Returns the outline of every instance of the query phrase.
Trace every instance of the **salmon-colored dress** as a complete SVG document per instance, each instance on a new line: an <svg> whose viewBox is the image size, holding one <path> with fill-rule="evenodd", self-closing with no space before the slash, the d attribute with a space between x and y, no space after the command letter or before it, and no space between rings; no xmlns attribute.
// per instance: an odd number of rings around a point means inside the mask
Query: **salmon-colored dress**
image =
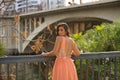
<svg viewBox="0 0 120 80"><path fill-rule="evenodd" d="M53 66L53 71L52 80L78 80L76 69L73 61L71 58L71 57L66 56L65 49L65 38L63 38L63 39L60 50L58 53L57 57L55 61L54 68Z"/></svg>

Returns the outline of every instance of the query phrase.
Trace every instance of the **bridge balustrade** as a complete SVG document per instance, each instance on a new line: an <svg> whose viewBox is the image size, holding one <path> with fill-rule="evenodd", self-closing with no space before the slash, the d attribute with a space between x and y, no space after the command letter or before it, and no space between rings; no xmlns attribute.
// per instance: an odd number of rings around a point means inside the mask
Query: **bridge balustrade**
<svg viewBox="0 0 120 80"><path fill-rule="evenodd" d="M0 57L0 80L50 80L51 78L52 73L52 69L54 64L55 57L44 57L40 55L21 55L17 56L8 56ZM119 80L120 78L120 68L119 70L120 64L120 52L91 52L93 53L88 53L82 54L78 57L72 56L72 57L74 60L76 66L79 79L80 80Z"/></svg>

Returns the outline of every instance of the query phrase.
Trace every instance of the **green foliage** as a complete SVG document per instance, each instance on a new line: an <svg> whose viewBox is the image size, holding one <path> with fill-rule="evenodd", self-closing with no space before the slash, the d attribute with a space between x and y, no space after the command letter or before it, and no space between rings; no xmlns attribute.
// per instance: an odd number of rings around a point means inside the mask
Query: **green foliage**
<svg viewBox="0 0 120 80"><path fill-rule="evenodd" d="M4 45L0 44L0 56L3 56L4 55L4 51L3 46Z"/></svg>
<svg viewBox="0 0 120 80"><path fill-rule="evenodd" d="M102 23L104 24L94 26L94 28L85 32L83 35L81 33L77 34L73 34L72 36L73 40L77 43L78 47L84 51L85 52L96 52L113 51L119 51L120 49L120 21L116 21L111 24L107 23ZM106 71L106 77L110 77L108 76L111 75L111 80L115 79L114 78L115 73L114 72L115 69L114 62L113 60L108 58L108 60L106 57L106 61L107 62L103 63L103 59L100 59L100 64L97 63L99 63L98 59L95 59L94 68L94 74L95 72L94 76L95 80L99 79L98 78L97 75L99 72L100 70L100 75L102 79L104 76L104 65L105 63ZM82 65L82 74L83 76L86 75L86 60L82 60L81 67ZM90 80L92 80L91 77L92 79L91 72L91 66L92 62L90 59L88 62L88 73L91 73L88 76ZM116 70L117 71L117 75L119 75L120 75L120 69L119 60L115 63L118 63ZM76 64L78 74L80 74L80 61L77 61ZM87 77L82 77L82 80L86 80L85 78ZM111 73L109 73L110 71L110 65L111 67ZM81 77L79 76L78 76L79 78ZM120 77L120 76L117 76L119 77Z"/></svg>
<svg viewBox="0 0 120 80"><path fill-rule="evenodd" d="M77 43L79 48L83 50L85 52L93 52L108 51L115 51L120 50L120 21L115 21L115 22L111 24L107 23L102 23L104 24L94 26L94 28L90 30L86 31L84 35L81 35L81 33L72 35L72 37L76 42ZM79 35L81 36L78 36Z"/></svg>
<svg viewBox="0 0 120 80"><path fill-rule="evenodd" d="M73 40L76 41L82 36L82 32L80 32L80 33L72 35Z"/></svg>

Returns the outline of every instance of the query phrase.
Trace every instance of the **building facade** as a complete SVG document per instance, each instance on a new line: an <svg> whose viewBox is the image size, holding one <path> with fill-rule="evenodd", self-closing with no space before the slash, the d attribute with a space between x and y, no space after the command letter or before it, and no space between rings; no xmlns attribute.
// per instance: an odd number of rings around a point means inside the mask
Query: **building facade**
<svg viewBox="0 0 120 80"><path fill-rule="evenodd" d="M6 6L2 9L0 9L0 14L9 16L14 14L15 15L17 13L21 14L31 12L45 10L56 9L57 8L64 7L68 6L77 5L84 3L93 2L98 1L100 0L14 0L7 2L9 1L4 0L0 0L0 8L4 6Z"/></svg>
<svg viewBox="0 0 120 80"><path fill-rule="evenodd" d="M40 10L40 1L36 0L16 0L16 11L19 13L25 13L29 12L36 11Z"/></svg>
<svg viewBox="0 0 120 80"><path fill-rule="evenodd" d="M4 14L7 16L15 15L16 14L15 5L13 2L12 4L10 4L7 8L5 12L4 10Z"/></svg>
<svg viewBox="0 0 120 80"><path fill-rule="evenodd" d="M8 0L10 1L4 0L0 0L0 16L10 16L15 14L15 4L13 0Z"/></svg>
<svg viewBox="0 0 120 80"><path fill-rule="evenodd" d="M48 10L62 7L69 6L73 4L80 4L80 0L16 0L16 11L20 13L26 13L35 11Z"/></svg>

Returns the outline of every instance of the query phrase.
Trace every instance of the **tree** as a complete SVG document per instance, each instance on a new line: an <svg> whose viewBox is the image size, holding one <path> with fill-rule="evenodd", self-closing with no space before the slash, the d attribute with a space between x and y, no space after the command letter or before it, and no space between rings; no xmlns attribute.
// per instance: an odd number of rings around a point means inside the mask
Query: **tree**
<svg viewBox="0 0 120 80"><path fill-rule="evenodd" d="M116 51L120 50L120 21L116 21L111 24L107 23L102 23L104 24L94 26L94 29L93 29L86 31L84 35L80 36L76 36L74 35L78 35L80 34L75 34L74 33L73 38L77 43L79 48L83 50L85 52L93 52L108 51L114 51L118 50Z"/></svg>
<svg viewBox="0 0 120 80"><path fill-rule="evenodd" d="M0 56L3 56L4 55L4 51L3 46L0 42Z"/></svg>

